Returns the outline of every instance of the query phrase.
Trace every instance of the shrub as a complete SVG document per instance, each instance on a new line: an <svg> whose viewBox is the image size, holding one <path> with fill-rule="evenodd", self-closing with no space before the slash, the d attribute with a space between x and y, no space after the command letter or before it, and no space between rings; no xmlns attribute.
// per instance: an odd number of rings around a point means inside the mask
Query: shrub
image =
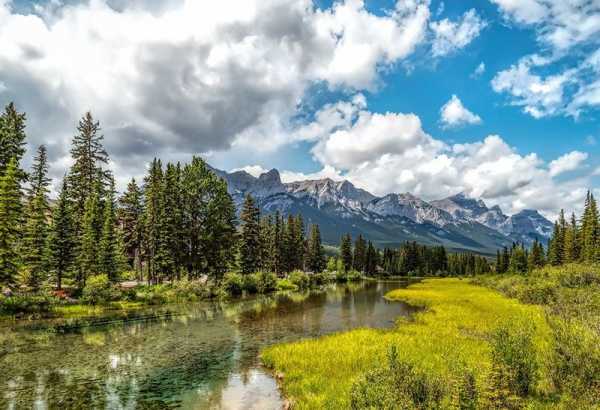
<svg viewBox="0 0 600 410"><path fill-rule="evenodd" d="M310 287L317 287L322 286L332 281L332 275L328 272L323 272L319 273L314 273L309 275L309 281Z"/></svg>
<svg viewBox="0 0 600 410"><path fill-rule="evenodd" d="M0 296L0 313L9 315L48 313L53 305L59 303L58 299L49 296L41 295L30 296L22 295L15 295L7 297Z"/></svg>
<svg viewBox="0 0 600 410"><path fill-rule="evenodd" d="M258 292L263 294L275 291L277 288L277 277L274 273L261 271L257 273L257 288Z"/></svg>
<svg viewBox="0 0 600 410"><path fill-rule="evenodd" d="M87 279L82 294L82 299L85 303L94 304L92 305L106 303L114 300L118 300L121 295L119 290L114 286L112 284L106 274L102 274L93 276Z"/></svg>
<svg viewBox="0 0 600 410"><path fill-rule="evenodd" d="M440 378L406 361L402 361L398 359L395 346L392 346L388 354L388 363L386 367L373 370L368 372L356 381L351 388L351 408L356 409L414 409L420 409L439 408L444 393Z"/></svg>
<svg viewBox="0 0 600 410"><path fill-rule="evenodd" d="M521 397L526 397L535 387L539 378L538 373L540 366L533 340L533 336L535 329L533 325L529 323L513 323L503 325L497 328L492 337L491 343L492 351L492 364L501 378L501 384L506 385L511 393ZM499 388L504 386L496 386Z"/></svg>
<svg viewBox="0 0 600 410"><path fill-rule="evenodd" d="M247 293L254 294L258 292L258 286L259 278L257 273L253 273L255 274L249 274L243 275L243 288Z"/></svg>
<svg viewBox="0 0 600 410"><path fill-rule="evenodd" d="M299 287L289 279L285 278L283 279L279 279L277 282L277 290L284 291L296 291L300 288Z"/></svg>
<svg viewBox="0 0 600 410"><path fill-rule="evenodd" d="M233 272L229 272L224 275L224 278L222 284L223 289L230 295L238 295L242 294L243 290L243 278L240 274Z"/></svg>
<svg viewBox="0 0 600 410"><path fill-rule="evenodd" d="M291 272L288 276L288 280L293 284L299 289L305 289L309 287L310 285L310 279L308 275L304 272L302 271L296 270Z"/></svg>

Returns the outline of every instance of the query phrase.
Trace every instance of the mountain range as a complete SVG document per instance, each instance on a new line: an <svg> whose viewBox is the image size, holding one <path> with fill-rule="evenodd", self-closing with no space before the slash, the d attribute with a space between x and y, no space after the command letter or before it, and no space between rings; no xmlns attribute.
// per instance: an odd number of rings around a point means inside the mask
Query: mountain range
<svg viewBox="0 0 600 410"><path fill-rule="evenodd" d="M522 242L529 246L536 238L546 244L554 225L535 210L524 210L511 216L504 214L499 206L488 208L481 199L472 198L462 193L443 199L427 202L409 193L394 193L379 197L355 186L347 180L335 181L328 178L322 179L283 183L277 170L273 169L256 177L244 171L227 172L212 168L214 172L227 182L229 191L239 212L247 193L254 197L263 214L279 212L284 215L293 214L302 214L306 222L319 224L324 243L337 245L342 234L349 233L354 237L360 234L380 247L394 247L406 241L414 241L429 245L443 245L453 251L469 251L490 255L503 246L509 246L514 242Z"/></svg>

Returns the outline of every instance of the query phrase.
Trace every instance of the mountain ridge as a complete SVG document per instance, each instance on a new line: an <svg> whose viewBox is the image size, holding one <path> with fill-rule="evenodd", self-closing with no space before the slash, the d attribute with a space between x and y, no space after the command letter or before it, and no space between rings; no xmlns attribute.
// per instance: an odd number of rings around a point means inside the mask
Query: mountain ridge
<svg viewBox="0 0 600 410"><path fill-rule="evenodd" d="M227 182L229 191L239 212L247 194L253 195L263 213L303 214L308 223L319 223L325 243L337 244L341 235L348 232L354 236L361 234L380 246L395 246L409 239L431 245L444 245L455 251L471 251L490 255L503 246L509 246L513 242L522 242L529 245L536 239L545 243L551 235L553 225L536 210L524 210L512 215L505 215L499 206L488 207L483 200L460 193L440 200L426 201L410 193L392 193L379 197L363 189L355 187L349 180L336 181L328 178L283 183L278 170L274 168L256 177L243 170L230 173L210 167L213 171Z"/></svg>

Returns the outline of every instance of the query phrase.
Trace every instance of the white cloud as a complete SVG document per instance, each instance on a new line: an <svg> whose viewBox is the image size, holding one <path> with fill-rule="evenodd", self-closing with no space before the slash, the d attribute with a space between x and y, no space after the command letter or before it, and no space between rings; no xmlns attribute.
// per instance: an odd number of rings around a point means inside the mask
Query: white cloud
<svg viewBox="0 0 600 410"><path fill-rule="evenodd" d="M485 73L486 67L484 62L481 62L476 68L471 76L472 77L474 78L479 77Z"/></svg>
<svg viewBox="0 0 600 410"><path fill-rule="evenodd" d="M511 104L523 107L523 111L529 114L535 118L539 118L550 115L555 115L564 112L565 107L564 94L565 87L573 81L574 70L569 70L560 74L552 75L545 78L532 74L530 70L536 65L537 56L529 56L521 60L518 64L498 73L491 82L493 90L498 93L508 92L512 97Z"/></svg>
<svg viewBox="0 0 600 410"><path fill-rule="evenodd" d="M596 168L592 173L593 176L600 176L600 166Z"/></svg>
<svg viewBox="0 0 600 410"><path fill-rule="evenodd" d="M452 95L451 99L440 109L440 120L443 126L449 128L459 127L463 125L472 124L478 124L482 122L481 118L464 107L460 99L456 95Z"/></svg>
<svg viewBox="0 0 600 410"><path fill-rule="evenodd" d="M333 167L329 165L325 165L320 171L313 173L304 173L289 171L281 171L281 178L284 183L289 182L301 181L306 180L315 180L327 178L337 181L343 180L344 178L341 174L341 172L337 170Z"/></svg>
<svg viewBox="0 0 600 410"><path fill-rule="evenodd" d="M429 15L428 0L399 1L393 10L378 15L368 12L362 0L337 1L332 9L316 9L311 0L224 0L217 3L191 0L174 0L160 3L149 1L96 0L64 5L54 2L32 14L22 15L12 10L6 0L0 0L0 72L6 88L2 94L4 100L14 100L28 115L28 131L32 147L42 142L49 144L53 176L62 177L70 140L79 117L89 108L102 123L107 149L123 172L138 173L146 161L158 153L165 158L180 159L195 153L208 153L246 144L273 149L288 142L295 115L311 86L321 84L338 91L376 88L380 70L409 56L425 37Z"/></svg>
<svg viewBox="0 0 600 410"><path fill-rule="evenodd" d="M559 175L566 172L571 171L578 169L581 164L588 158L588 155L589 154L577 151L572 151L552 161L549 165L549 172L552 177Z"/></svg>
<svg viewBox="0 0 600 410"><path fill-rule="evenodd" d="M266 169L259 165L248 165L246 166L232 169L230 172L234 172L243 171L255 177L259 177L260 175L270 171Z"/></svg>
<svg viewBox="0 0 600 410"><path fill-rule="evenodd" d="M596 145L598 141L597 140L593 135L588 135L587 137L586 135L585 142L586 144L591 146L595 146Z"/></svg>
<svg viewBox="0 0 600 410"><path fill-rule="evenodd" d="M382 114L372 113L365 108L360 110L354 122L322 137L313 148L314 156L331 174L343 176L358 186L379 195L395 192L410 192L430 200L464 191L473 196L482 198L491 205L499 205L507 212L512 213L528 208L538 209L553 218L561 207L579 209L585 194L585 186L590 182L584 177L557 181L553 177L560 167L565 169L573 166L585 153L569 154L554 161L550 166L534 153L523 155L507 144L500 136L491 135L476 143L448 145L424 132L419 119L415 114L390 113Z"/></svg>
<svg viewBox="0 0 600 410"><path fill-rule="evenodd" d="M485 21L481 19L474 9L471 9L464 14L460 20L456 21L451 21L447 19L431 22L430 27L434 37L432 47L432 53L434 57L438 57L446 55L465 47L473 41L487 25Z"/></svg>

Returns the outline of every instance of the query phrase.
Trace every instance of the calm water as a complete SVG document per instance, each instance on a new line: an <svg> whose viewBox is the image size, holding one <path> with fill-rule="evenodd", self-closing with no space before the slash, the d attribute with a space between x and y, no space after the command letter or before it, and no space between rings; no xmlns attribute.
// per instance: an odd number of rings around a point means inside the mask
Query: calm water
<svg viewBox="0 0 600 410"><path fill-rule="evenodd" d="M196 409L281 409L282 401L275 382L261 366L258 354L263 347L276 343L301 339L359 327L391 327L398 316L411 314L414 310L405 304L385 301L382 296L389 290L403 286L402 282L372 282L355 285L333 286L324 291L275 295L244 300L233 303L211 303L166 307L138 312L135 320L107 320L108 324L60 332L41 330L0 328L0 408L17 409L156 409L173 408ZM48 322L34 324L45 327Z"/></svg>

